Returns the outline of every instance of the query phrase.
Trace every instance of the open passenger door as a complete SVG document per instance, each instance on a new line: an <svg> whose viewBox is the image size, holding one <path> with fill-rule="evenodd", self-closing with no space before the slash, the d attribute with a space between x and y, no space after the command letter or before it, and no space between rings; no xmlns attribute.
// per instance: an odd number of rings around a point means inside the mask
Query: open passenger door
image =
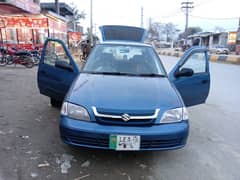
<svg viewBox="0 0 240 180"><path fill-rule="evenodd" d="M174 84L181 96L186 106L190 106L200 104L205 102L208 96L210 87L210 80L209 63L207 51L209 51L205 48L197 47L192 47L186 51L182 57L173 69L169 74L169 78L172 83Z"/></svg>
<svg viewBox="0 0 240 180"><path fill-rule="evenodd" d="M71 55L68 49L63 41L56 39L47 39L44 45L38 70L38 86L40 93L50 97L52 102L61 102L64 98L70 87L73 81L78 75L80 71L77 65Z"/></svg>

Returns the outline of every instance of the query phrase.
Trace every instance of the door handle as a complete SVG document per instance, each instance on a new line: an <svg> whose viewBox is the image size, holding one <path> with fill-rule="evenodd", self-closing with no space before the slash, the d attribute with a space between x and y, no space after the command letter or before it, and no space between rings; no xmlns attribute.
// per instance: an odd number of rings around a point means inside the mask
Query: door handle
<svg viewBox="0 0 240 180"><path fill-rule="evenodd" d="M210 81L206 80L202 80L201 83L204 84L208 83Z"/></svg>

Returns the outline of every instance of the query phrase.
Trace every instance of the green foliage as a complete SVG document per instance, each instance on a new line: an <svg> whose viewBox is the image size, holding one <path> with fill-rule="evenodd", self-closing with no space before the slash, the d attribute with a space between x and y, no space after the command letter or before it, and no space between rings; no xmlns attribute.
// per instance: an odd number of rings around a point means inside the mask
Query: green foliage
<svg viewBox="0 0 240 180"><path fill-rule="evenodd" d="M76 22L77 24L81 19L85 19L86 17L86 13L83 11L79 11L79 10L76 4L72 2L70 5L73 11L73 15L74 13L72 20Z"/></svg>
<svg viewBox="0 0 240 180"><path fill-rule="evenodd" d="M199 32L202 32L202 29L199 27L189 27L186 32L187 33L184 32L179 34L179 35L178 39L182 39L186 37L187 36L195 34Z"/></svg>
<svg viewBox="0 0 240 180"><path fill-rule="evenodd" d="M155 23L151 23L149 28L148 31L148 36L150 40L157 39L163 40L163 39L167 41L168 42L172 41L173 40L173 36L175 35L178 30L177 31L176 25L175 25L172 23L167 23L153 22ZM167 38L164 38L165 37Z"/></svg>

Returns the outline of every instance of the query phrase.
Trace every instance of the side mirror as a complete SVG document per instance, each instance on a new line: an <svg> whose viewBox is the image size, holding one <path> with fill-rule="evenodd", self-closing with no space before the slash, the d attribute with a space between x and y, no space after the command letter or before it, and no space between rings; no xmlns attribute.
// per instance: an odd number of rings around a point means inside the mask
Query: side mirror
<svg viewBox="0 0 240 180"><path fill-rule="evenodd" d="M190 68L182 68L179 72L179 70L174 73L175 78L176 77L180 77L184 76L189 77L193 75L194 73L194 71Z"/></svg>
<svg viewBox="0 0 240 180"><path fill-rule="evenodd" d="M55 63L55 67L63 69L70 71L73 71L73 67L67 62L62 60L57 60Z"/></svg>

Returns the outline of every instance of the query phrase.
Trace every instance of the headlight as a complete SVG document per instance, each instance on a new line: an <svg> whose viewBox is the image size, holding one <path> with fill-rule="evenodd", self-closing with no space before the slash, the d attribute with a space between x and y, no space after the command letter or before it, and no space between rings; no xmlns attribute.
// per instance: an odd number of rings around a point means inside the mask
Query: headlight
<svg viewBox="0 0 240 180"><path fill-rule="evenodd" d="M186 107L182 107L180 108L172 109L165 112L164 113L161 119L160 123L170 123L181 122L183 120L187 120L188 118L188 113Z"/></svg>
<svg viewBox="0 0 240 180"><path fill-rule="evenodd" d="M87 111L84 107L70 103L66 102L64 102L62 106L61 113L61 115L67 116L74 119L82 120L86 121L90 121L90 119L89 115Z"/></svg>

